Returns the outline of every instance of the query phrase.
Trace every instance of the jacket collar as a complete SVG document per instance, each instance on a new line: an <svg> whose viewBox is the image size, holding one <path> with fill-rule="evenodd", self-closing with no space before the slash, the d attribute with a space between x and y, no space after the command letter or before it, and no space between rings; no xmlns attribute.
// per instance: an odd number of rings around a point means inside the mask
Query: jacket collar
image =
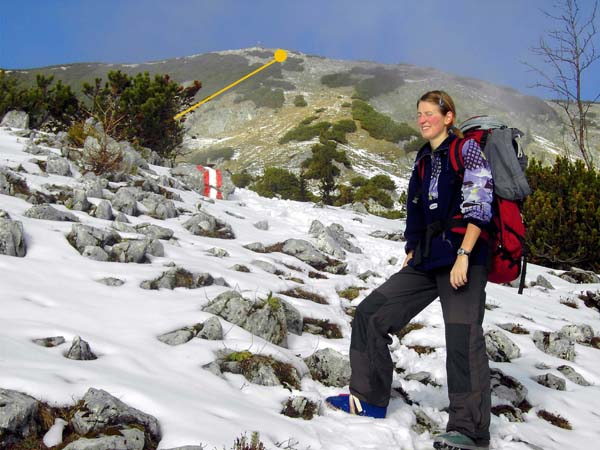
<svg viewBox="0 0 600 450"><path fill-rule="evenodd" d="M417 163L422 159L428 156L432 156L432 153L444 152L450 149L450 144L456 137L452 132L448 136L440 145L435 151L436 152L432 151L430 143L428 142L422 146L417 155L416 162Z"/></svg>

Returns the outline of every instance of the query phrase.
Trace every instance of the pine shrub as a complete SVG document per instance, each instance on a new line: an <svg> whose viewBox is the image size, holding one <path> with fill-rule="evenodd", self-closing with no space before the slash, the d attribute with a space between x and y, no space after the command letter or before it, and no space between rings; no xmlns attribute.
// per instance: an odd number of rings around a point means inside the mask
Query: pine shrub
<svg viewBox="0 0 600 450"><path fill-rule="evenodd" d="M559 269L567 269L574 266L600 273L600 261L597 257L600 253L600 172L587 170L582 161L572 163L566 158L558 158L553 167L543 167L539 161L532 161L527 170L527 177L534 192L526 201L524 207L524 217L527 228L526 241L530 254L529 259L535 263Z"/></svg>
<svg viewBox="0 0 600 450"><path fill-rule="evenodd" d="M414 136L418 136L417 132L405 123L398 123L389 117L376 111L371 105L361 100L354 100L352 104L352 109L353 119L360 121L362 128L366 130L373 138L384 140L395 143L412 138Z"/></svg>
<svg viewBox="0 0 600 450"><path fill-rule="evenodd" d="M270 198L277 197L284 199L298 200L302 200L300 179L296 175L285 169L273 167L269 167L265 171L263 175L251 188L261 196Z"/></svg>

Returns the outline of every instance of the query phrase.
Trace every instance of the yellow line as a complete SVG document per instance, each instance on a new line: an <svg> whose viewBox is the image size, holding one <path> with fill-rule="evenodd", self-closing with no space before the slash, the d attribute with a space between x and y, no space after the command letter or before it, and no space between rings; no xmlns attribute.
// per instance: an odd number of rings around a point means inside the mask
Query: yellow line
<svg viewBox="0 0 600 450"><path fill-rule="evenodd" d="M245 80L263 70L278 61L274 59L250 73L241 78L215 93L207 97L184 111L174 116L175 121L180 118L184 115L192 111L201 105L209 101L227 90Z"/></svg>

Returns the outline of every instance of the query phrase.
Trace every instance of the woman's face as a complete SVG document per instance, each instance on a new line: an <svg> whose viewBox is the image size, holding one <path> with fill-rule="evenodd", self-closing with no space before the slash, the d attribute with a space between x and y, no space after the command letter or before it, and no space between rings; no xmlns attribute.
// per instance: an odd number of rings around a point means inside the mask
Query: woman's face
<svg viewBox="0 0 600 450"><path fill-rule="evenodd" d="M447 128L452 122L452 112L449 111L446 115L443 115L439 106L439 105L426 101L422 101L418 103L417 120L417 124L423 138L429 141L436 141L443 137L444 139L447 134Z"/></svg>

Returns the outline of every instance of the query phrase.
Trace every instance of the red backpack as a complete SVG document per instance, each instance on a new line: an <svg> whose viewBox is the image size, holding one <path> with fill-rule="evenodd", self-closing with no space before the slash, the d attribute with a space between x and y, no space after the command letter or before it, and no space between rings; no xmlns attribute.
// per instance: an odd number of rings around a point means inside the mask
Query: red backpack
<svg viewBox="0 0 600 450"><path fill-rule="evenodd" d="M514 281L521 275L519 294L523 290L526 271L525 238L525 227L522 216L523 201L531 192L524 173L528 161L518 141L524 134L519 130L508 126L488 116L478 116L467 120L459 126L465 138L452 140L449 151L449 159L454 171L462 178L464 173L463 146L468 139L477 141L490 165L494 182L494 191L492 207L493 215L492 222L487 233L482 233L482 237L488 239L491 251L491 262L487 280L496 283L506 283ZM465 234L466 225L451 227L451 231Z"/></svg>

